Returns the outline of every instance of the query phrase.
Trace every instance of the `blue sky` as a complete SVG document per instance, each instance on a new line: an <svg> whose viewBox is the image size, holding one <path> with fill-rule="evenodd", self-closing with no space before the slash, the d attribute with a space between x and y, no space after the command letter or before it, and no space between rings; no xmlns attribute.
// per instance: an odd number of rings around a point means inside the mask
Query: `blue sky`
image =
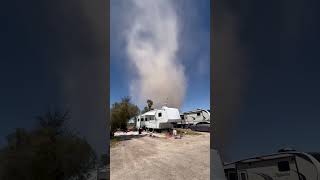
<svg viewBox="0 0 320 180"><path fill-rule="evenodd" d="M177 21L179 29L178 35L178 49L176 53L176 60L183 65L186 82L185 95L180 110L185 111L197 108L210 108L210 1L179 0L177 1L170 1L171 5L178 17ZM110 60L110 104L120 100L123 96L130 96L130 84L136 75L135 70L129 60L126 49L127 43L124 37L124 32L126 28L126 22L131 21L128 11L131 11L131 1L123 0L111 0L111 24L110 35L111 39ZM138 104L141 109L142 105L137 102L132 102Z"/></svg>

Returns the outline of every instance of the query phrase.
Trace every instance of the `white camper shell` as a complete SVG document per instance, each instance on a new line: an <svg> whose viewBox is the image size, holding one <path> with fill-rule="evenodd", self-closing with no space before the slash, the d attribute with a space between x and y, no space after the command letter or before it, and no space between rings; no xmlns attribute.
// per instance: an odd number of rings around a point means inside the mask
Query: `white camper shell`
<svg viewBox="0 0 320 180"><path fill-rule="evenodd" d="M200 122L209 122L210 124L210 114L209 110L200 109L196 109L196 110L186 112L185 111L181 117L181 120L182 118L181 124L186 125L191 125L196 124Z"/></svg>
<svg viewBox="0 0 320 180"><path fill-rule="evenodd" d="M294 151L282 152L278 151L280 153L263 156L246 159L224 165L224 169L227 180L320 180L320 153L307 153Z"/></svg>
<svg viewBox="0 0 320 180"><path fill-rule="evenodd" d="M137 117L133 117L128 120L128 124L131 124L129 125L134 124L135 124L136 118Z"/></svg>
<svg viewBox="0 0 320 180"><path fill-rule="evenodd" d="M139 128L161 129L168 129L173 127L173 123L181 122L179 110L175 108L171 108L164 106L160 109L157 109L149 111L141 115L137 116L137 120L136 127Z"/></svg>

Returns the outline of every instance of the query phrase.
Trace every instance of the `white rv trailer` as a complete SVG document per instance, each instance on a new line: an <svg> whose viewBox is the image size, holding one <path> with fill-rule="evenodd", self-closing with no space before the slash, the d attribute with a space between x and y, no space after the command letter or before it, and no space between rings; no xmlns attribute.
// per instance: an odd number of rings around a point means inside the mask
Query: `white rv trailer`
<svg viewBox="0 0 320 180"><path fill-rule="evenodd" d="M142 118L141 115L139 115L135 117L136 121L135 119L136 123L136 128L139 128L137 129L145 127L145 124L143 116Z"/></svg>
<svg viewBox="0 0 320 180"><path fill-rule="evenodd" d="M184 125L188 126L191 125L196 124L200 122L209 122L210 124L210 112L208 110L200 109L195 109L197 110L187 111L189 112L184 112L182 117L180 118L182 119L181 124Z"/></svg>
<svg viewBox="0 0 320 180"><path fill-rule="evenodd" d="M138 116L137 117L137 123L136 127L139 128L145 128L143 127L150 129L168 129L173 127L173 123L181 122L179 110L175 108L171 108L164 106L160 109L155 109L147 112Z"/></svg>
<svg viewBox="0 0 320 180"><path fill-rule="evenodd" d="M293 151L279 151L279 153L257 157L247 159L238 161L233 163L225 164L224 169L227 180L320 180L320 153L308 153Z"/></svg>
<svg viewBox="0 0 320 180"><path fill-rule="evenodd" d="M136 124L135 120L136 122L136 117L133 117L128 120L128 124L132 125L130 124Z"/></svg>
<svg viewBox="0 0 320 180"><path fill-rule="evenodd" d="M135 127L136 125L136 119L137 121L136 117L133 117L128 120L128 124L126 125L128 125L128 129L131 129Z"/></svg>

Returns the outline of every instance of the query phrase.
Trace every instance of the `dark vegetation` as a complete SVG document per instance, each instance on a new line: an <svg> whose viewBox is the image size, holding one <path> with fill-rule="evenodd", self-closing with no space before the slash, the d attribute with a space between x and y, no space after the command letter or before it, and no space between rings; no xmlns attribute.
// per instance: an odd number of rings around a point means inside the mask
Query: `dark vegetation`
<svg viewBox="0 0 320 180"><path fill-rule="evenodd" d="M128 120L133 117L139 114L140 110L139 110L138 106L135 105L131 103L131 98L129 97L123 97L120 102L116 102L113 104L112 105L110 113L111 111L111 136L113 136L114 132L119 129L122 130L127 130L127 128Z"/></svg>
<svg viewBox="0 0 320 180"><path fill-rule="evenodd" d="M128 123L129 119L143 113L153 110L152 105L153 107L153 101L149 99L147 100L147 104L141 112L137 105L131 103L131 98L127 96L127 97L122 98L120 102L116 102L112 104L110 112L111 112L111 123L110 130L111 136L112 138L114 134L117 130L121 130L124 131L128 130ZM134 126L131 128L136 130Z"/></svg>
<svg viewBox="0 0 320 180"><path fill-rule="evenodd" d="M84 180L88 178L88 173L95 168L96 162L96 156L94 151L84 138L80 137L66 126L66 122L71 118L69 111L63 112L54 111L56 112L48 111L45 115L37 117L38 125L35 129L29 131L19 128L7 136L7 145L0 150L0 179L5 180L67 180L71 179Z"/></svg>
<svg viewBox="0 0 320 180"><path fill-rule="evenodd" d="M141 113L143 114L143 113L153 110L152 105L153 107L153 101L149 99L147 101L147 106L145 106Z"/></svg>
<svg viewBox="0 0 320 180"><path fill-rule="evenodd" d="M112 106L110 111L111 113L111 125L110 129L111 137L113 137L114 132L118 130L121 130L126 131L128 128L128 123L129 119L136 116L140 114L140 111L137 105L131 103L131 98L129 97L123 97L120 102L115 102ZM153 110L153 101L149 99L146 101L147 104L141 112L141 114L147 112L151 110Z"/></svg>

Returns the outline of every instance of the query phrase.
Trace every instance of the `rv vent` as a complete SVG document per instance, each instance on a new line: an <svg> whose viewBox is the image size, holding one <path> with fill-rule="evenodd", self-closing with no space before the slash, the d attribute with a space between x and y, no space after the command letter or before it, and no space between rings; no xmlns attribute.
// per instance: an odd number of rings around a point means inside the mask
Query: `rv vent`
<svg viewBox="0 0 320 180"><path fill-rule="evenodd" d="M277 151L280 152L278 153L284 152L297 151L291 148L284 148Z"/></svg>

